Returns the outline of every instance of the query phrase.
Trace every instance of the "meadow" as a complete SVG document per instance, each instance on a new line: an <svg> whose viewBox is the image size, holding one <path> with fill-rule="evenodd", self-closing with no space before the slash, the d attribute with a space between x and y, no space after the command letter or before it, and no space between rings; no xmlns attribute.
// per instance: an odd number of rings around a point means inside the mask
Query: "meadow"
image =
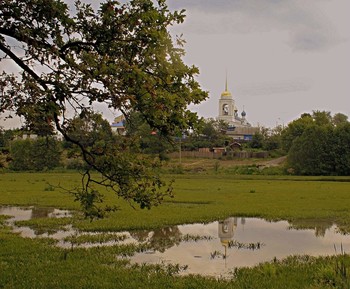
<svg viewBox="0 0 350 289"><path fill-rule="evenodd" d="M83 218L79 211L79 205L72 196L57 187L70 188L79 185L80 175L74 172L28 173L4 173L0 175L0 205L52 207L77 211L71 218L58 219L37 218L21 223L42 231L55 231L70 223L79 230L107 233L116 231L160 228L168 226L191 223L204 223L234 216L259 217L269 220L289 220L294 227L311 228L327 228L335 224L345 233L350 232L350 177L310 177L250 175L235 175L227 168L218 169L214 168L200 173L167 174L163 177L170 180L174 178L175 199L165 199L163 204L150 210L133 209L129 204L107 192L105 202L119 205L119 210L110 214L104 219L91 221ZM133 254L138 248L131 245L68 250L53 246L55 241L48 239L36 239L22 238L11 232L3 215L0 219L0 288L350 288L350 281L348 271L350 260L347 254L329 257L292 256L286 259L261 264L253 268L244 268L236 270L232 280L217 280L212 278L197 276L177 276L177 266L132 265L125 259L121 260L116 256Z"/></svg>

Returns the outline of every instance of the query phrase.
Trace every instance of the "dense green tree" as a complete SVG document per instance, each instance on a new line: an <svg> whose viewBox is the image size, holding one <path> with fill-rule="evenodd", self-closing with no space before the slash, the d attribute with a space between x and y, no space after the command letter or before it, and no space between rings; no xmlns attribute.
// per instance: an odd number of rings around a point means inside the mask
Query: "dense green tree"
<svg viewBox="0 0 350 289"><path fill-rule="evenodd" d="M348 116L344 115L346 114L339 113L337 113L333 116L332 121L335 126L336 126L346 123L348 123Z"/></svg>
<svg viewBox="0 0 350 289"><path fill-rule="evenodd" d="M290 147L288 154L288 164L294 170L296 174L309 175L350 175L350 125L345 115L336 114L333 118L329 112L319 111L314 111L312 115L303 115L298 119L290 123L286 129L282 133L282 137L285 143L289 143Z"/></svg>
<svg viewBox="0 0 350 289"><path fill-rule="evenodd" d="M202 119L202 120L198 128L190 134L183 143L183 149L188 150L194 150L200 148L205 148L222 147L227 145L232 139L226 135L227 123L221 120L216 120L212 118L207 119Z"/></svg>
<svg viewBox="0 0 350 289"><path fill-rule="evenodd" d="M250 143L249 142L249 147L257 149L262 149L264 145L265 137L261 131L259 131L255 133L254 134Z"/></svg>
<svg viewBox="0 0 350 289"><path fill-rule="evenodd" d="M281 138L282 126L278 126L272 129L271 129L264 127L260 127L258 132L257 132L253 135L252 139L247 145L248 147L256 149L260 149L268 151L273 151L277 150L281 148Z"/></svg>
<svg viewBox="0 0 350 289"><path fill-rule="evenodd" d="M298 137L302 135L306 128L313 124L313 119L311 115L309 114L302 114L301 117L295 120L288 124L288 126L282 131L281 136L282 148L287 152L288 152L292 145L294 140Z"/></svg>
<svg viewBox="0 0 350 289"><path fill-rule="evenodd" d="M291 166L296 174L303 175L323 175L336 174L334 167L334 159L331 154L332 144L332 129L327 126L320 126L315 124L306 128L302 135L297 138L293 143L288 155L288 162Z"/></svg>
<svg viewBox="0 0 350 289"><path fill-rule="evenodd" d="M315 110L311 114L307 113L303 113L300 118L297 119L288 124L288 126L282 131L281 136L282 147L287 153L292 145L293 141L303 134L304 131L309 127L314 125L321 126L333 126L333 119L330 112L325 111L321 111Z"/></svg>
<svg viewBox="0 0 350 289"><path fill-rule="evenodd" d="M267 151L272 151L280 149L281 145L280 136L276 135L270 135L266 140L263 146L263 149Z"/></svg>
<svg viewBox="0 0 350 289"><path fill-rule="evenodd" d="M136 112L131 114L129 118L126 122L126 136L134 139L135 148L140 148L141 152L151 154L158 154L161 158L165 158L165 154L170 151L174 150L175 144L173 138L168 138L159 133L157 130L151 128L151 126L146 122L144 120L139 113Z"/></svg>
<svg viewBox="0 0 350 289"><path fill-rule="evenodd" d="M226 122L221 120L217 120L212 118L210 118L203 121L201 126L199 130L198 129L198 134L202 135L206 138L211 141L213 141L218 138L224 138L227 127L228 126Z"/></svg>
<svg viewBox="0 0 350 289"><path fill-rule="evenodd" d="M0 168L6 167L10 158L9 157L10 144L17 132L17 130L5 130L0 127Z"/></svg>
<svg viewBox="0 0 350 289"><path fill-rule="evenodd" d="M348 122L346 123L338 124L334 130L333 137L333 148L331 154L334 159L335 163L335 171L340 175L350 175L350 123Z"/></svg>
<svg viewBox="0 0 350 289"><path fill-rule="evenodd" d="M24 139L15 140L11 142L11 148L10 152L11 156L10 169L18 171L29 170L40 171L45 170L52 169L60 165L61 152L61 147L58 141L49 136L45 138L39 138L34 140L30 139Z"/></svg>
<svg viewBox="0 0 350 289"><path fill-rule="evenodd" d="M0 149L4 150L8 150L9 146L10 143L18 132L18 130L8 130L0 129Z"/></svg>
<svg viewBox="0 0 350 289"><path fill-rule="evenodd" d="M324 126L331 125L332 123L332 119L331 112L327 111L321 111L315 110L317 111L313 111L312 115L313 121L314 121L316 125L320 126Z"/></svg>
<svg viewBox="0 0 350 289"><path fill-rule="evenodd" d="M74 142L80 150L88 166L101 173L103 182L94 181L89 170L85 171L82 190L78 193L86 199L96 199L96 188L91 187L92 183L106 185L115 190L118 195L130 201L129 195L138 183L138 196L130 198L145 208L158 203L164 196L155 194L162 185L157 176L148 174L147 167L139 164L137 156L127 153L121 159L114 157L114 153L123 151L126 145L122 142L112 142L109 135L100 134L108 140L100 139L109 168L103 162L98 150L83 138L75 137L72 118L80 117L92 125L92 121L98 120L98 128L103 126L99 120L90 117L91 105L97 102L105 103L111 108L119 110L128 118L131 111L137 111L149 125L163 135L170 136L178 129L182 131L194 126L198 117L186 108L190 103L198 103L207 97L207 93L201 90L195 78L198 72L197 67L185 65L182 60L184 53L182 46L184 41L177 36L175 44L167 28L184 21L184 11L169 11L165 0L135 0L125 3L114 1L105 1L96 12L88 5L76 0L74 13L70 11L68 6L63 0L1 0L0 5L0 57L14 62L21 70L20 75L14 75L4 71L0 78L0 88L1 92L0 111L11 110L25 118L27 127L48 133L55 128L69 141ZM119 162L127 167L109 174L110 168L116 168ZM93 201L84 203L84 208L95 205ZM69 112L74 112L73 117L69 117Z"/></svg>

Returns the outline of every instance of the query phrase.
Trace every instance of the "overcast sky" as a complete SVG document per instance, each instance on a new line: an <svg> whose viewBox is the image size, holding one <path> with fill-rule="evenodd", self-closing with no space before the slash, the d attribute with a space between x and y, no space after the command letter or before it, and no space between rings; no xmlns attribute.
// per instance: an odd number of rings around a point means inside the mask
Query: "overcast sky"
<svg viewBox="0 0 350 289"><path fill-rule="evenodd" d="M225 75L227 69L228 79L228 87L232 94L241 113L243 106L247 114L247 119L254 125L273 127L277 124L285 124L298 117L304 112L315 110L325 110L334 113L340 112L350 116L350 0L196 0L169 0L169 6L175 9L186 8L187 16L185 23L175 28L174 33L178 34L183 33L187 42L186 47L187 54L185 58L186 63L198 66L200 70L199 81L204 89L209 91L210 98L204 103L194 108L203 117L214 117L218 116L218 100L225 87Z"/></svg>
<svg viewBox="0 0 350 289"><path fill-rule="evenodd" d="M227 70L228 87L233 95L240 113L244 106L248 121L254 125L273 127L277 124L286 124L303 113L315 110L325 110L334 113L340 112L350 116L350 0L167 0L171 9L186 9L186 22L173 28L172 34L182 34L187 42L185 48L187 53L184 59L187 64L199 66L200 72L198 79L204 89L209 92L209 99L200 105L192 108L202 117L218 117L218 100L225 87L225 79ZM107 111L100 107L107 119L111 120L119 113ZM99 1L88 0L95 6Z"/></svg>

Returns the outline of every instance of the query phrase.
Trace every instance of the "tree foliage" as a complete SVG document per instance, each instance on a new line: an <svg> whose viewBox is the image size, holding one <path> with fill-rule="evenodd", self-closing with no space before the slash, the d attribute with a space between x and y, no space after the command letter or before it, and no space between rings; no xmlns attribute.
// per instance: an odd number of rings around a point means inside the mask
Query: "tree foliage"
<svg viewBox="0 0 350 289"><path fill-rule="evenodd" d="M302 175L329 175L329 172L334 172L330 152L331 142L332 140L331 131L324 126L313 125L305 129L301 136L295 139L288 155L288 161L296 173Z"/></svg>
<svg viewBox="0 0 350 289"><path fill-rule="evenodd" d="M136 112L131 114L128 121L126 121L126 134L128 137L133 139L134 148L139 149L142 153L158 155L161 158L166 158L166 153L170 151L174 150L174 140L163 135L153 128L146 122L144 120L139 113Z"/></svg>
<svg viewBox="0 0 350 289"><path fill-rule="evenodd" d="M281 134L283 130L282 126L279 125L272 129L269 129L265 127L260 127L258 131L253 135L252 139L247 145L248 147L256 149L262 149L268 151L275 151L280 149L281 147Z"/></svg>
<svg viewBox="0 0 350 289"><path fill-rule="evenodd" d="M334 158L335 163L334 164L334 168L336 172L340 175L350 175L350 122L345 122L340 125L338 124L334 130L333 134L334 138L333 143L333 149L332 154Z"/></svg>
<svg viewBox="0 0 350 289"><path fill-rule="evenodd" d="M185 65L182 59L184 52L182 46L184 41L177 37L174 41L167 28L184 21L184 11L169 11L165 1L135 0L125 3L114 1L105 1L96 12L88 5L76 0L74 9L61 0L1 0L0 5L0 57L7 63L11 61L22 70L18 76L5 71L0 78L0 112L11 110L25 118L27 127L46 135L58 130L66 140L73 142L80 150L89 168L84 172L83 185L77 196L85 198L84 208L94 207L96 196L96 189L90 185L97 183L113 188L119 196L137 202L143 207L149 207L153 204L158 204L164 194L154 194L164 184L156 177L150 176L146 165L140 165L140 159L128 151L124 142L113 140L109 132L105 134L105 125L93 114L92 105L97 102L105 103L111 108L121 111L127 119L131 111L136 111L153 128L163 135L168 136L178 129L184 130L195 125L197 121L196 114L189 111L186 107L192 103L198 103L207 97L207 93L201 90L195 77L198 73L197 67ZM80 132L75 126L82 126L77 122L78 116L86 125L88 137L95 137L92 127L96 126L102 139L93 143L84 135L78 136ZM90 173L92 168L100 173L102 181L95 182Z"/></svg>
<svg viewBox="0 0 350 289"><path fill-rule="evenodd" d="M232 139L225 134L227 129L228 124L221 120L217 120L210 118L208 119L203 119L197 129L192 133L184 140L182 144L182 148L186 150L195 150L199 148L205 148L222 147L228 144Z"/></svg>
<svg viewBox="0 0 350 289"><path fill-rule="evenodd" d="M350 175L350 124L343 115L340 117L341 121L335 121L337 113L333 118L329 112L319 111L314 111L312 115L308 114L303 115L298 119L290 123L287 128L283 131L282 136L287 149L289 148L288 153L288 164L293 169L296 174L307 175Z"/></svg>
<svg viewBox="0 0 350 289"><path fill-rule="evenodd" d="M340 125L345 124L348 122L348 116L347 116L344 114L340 113L336 113L333 117L332 119L332 123L336 126Z"/></svg>
<svg viewBox="0 0 350 289"><path fill-rule="evenodd" d="M45 138L39 138L35 140L29 139L24 139L15 140L11 142L11 147L10 151L12 159L10 163L10 169L17 171L29 170L36 171L50 170L60 165L61 151L60 143L51 137L47 137Z"/></svg>
<svg viewBox="0 0 350 289"><path fill-rule="evenodd" d="M295 120L288 124L288 125L282 132L281 138L282 144L282 148L287 152L289 151L292 145L294 140L298 137L302 135L306 128L313 124L313 120L310 114L302 114L301 117Z"/></svg>
<svg viewBox="0 0 350 289"><path fill-rule="evenodd" d="M0 128L0 149L3 150L7 150L9 149L9 145L12 140L13 140L15 136L18 132L18 130L5 130Z"/></svg>

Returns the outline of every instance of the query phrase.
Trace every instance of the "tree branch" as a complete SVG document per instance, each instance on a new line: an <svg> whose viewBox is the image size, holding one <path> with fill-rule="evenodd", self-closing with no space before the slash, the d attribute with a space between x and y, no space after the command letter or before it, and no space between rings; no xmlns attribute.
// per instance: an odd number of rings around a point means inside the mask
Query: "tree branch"
<svg viewBox="0 0 350 289"><path fill-rule="evenodd" d="M46 90L48 90L48 86L46 85L45 81L42 80L39 75L38 75L31 69L16 55L13 52L0 42L0 50L1 50L6 54L19 66L26 72L31 76L33 77L35 81L36 81Z"/></svg>

